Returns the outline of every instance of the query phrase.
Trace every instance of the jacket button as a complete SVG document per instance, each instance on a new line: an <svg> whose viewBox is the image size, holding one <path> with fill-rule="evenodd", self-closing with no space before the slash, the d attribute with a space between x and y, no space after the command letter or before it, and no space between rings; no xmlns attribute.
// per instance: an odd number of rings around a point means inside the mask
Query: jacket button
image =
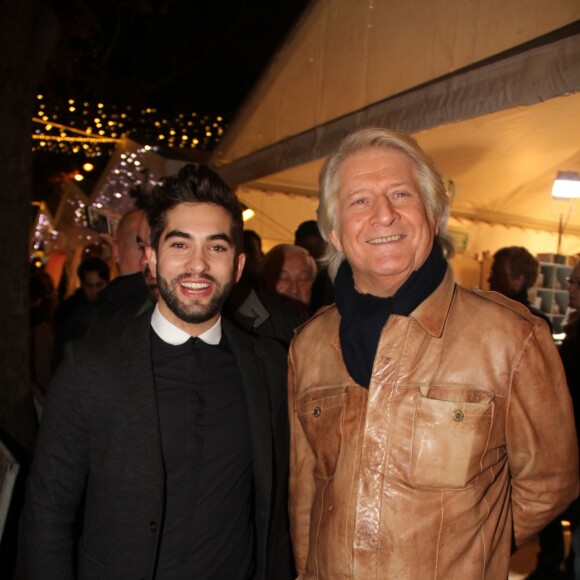
<svg viewBox="0 0 580 580"><path fill-rule="evenodd" d="M464 415L463 411L462 411L458 409L458 410L453 411L452 416L453 420L456 422L460 422L464 419Z"/></svg>
<svg viewBox="0 0 580 580"><path fill-rule="evenodd" d="M154 533L157 531L158 527L157 522L153 521L152 520L149 524L149 528L152 533Z"/></svg>
<svg viewBox="0 0 580 580"><path fill-rule="evenodd" d="M321 411L320 407L314 407L313 411L312 412L313 416L317 417L320 416L321 412Z"/></svg>

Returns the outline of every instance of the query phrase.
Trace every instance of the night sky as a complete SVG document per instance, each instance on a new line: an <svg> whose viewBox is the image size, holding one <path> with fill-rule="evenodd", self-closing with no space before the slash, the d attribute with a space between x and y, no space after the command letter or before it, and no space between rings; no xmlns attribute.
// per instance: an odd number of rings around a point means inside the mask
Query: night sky
<svg viewBox="0 0 580 580"><path fill-rule="evenodd" d="M61 40L45 76L42 87L48 96L58 98L97 99L121 105L158 107L167 113L195 111L222 115L227 121L231 119L307 5L308 0L208 0L78 0L68 2L68 7L59 13L63 28Z"/></svg>

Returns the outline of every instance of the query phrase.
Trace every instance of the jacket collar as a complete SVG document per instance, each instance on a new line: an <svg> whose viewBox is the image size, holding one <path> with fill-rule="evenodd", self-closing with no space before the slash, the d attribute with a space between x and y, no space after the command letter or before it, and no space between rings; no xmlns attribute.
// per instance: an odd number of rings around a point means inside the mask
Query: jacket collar
<svg viewBox="0 0 580 580"><path fill-rule="evenodd" d="M442 336L445 323L454 294L455 287L453 269L448 265L444 279L434 292L417 307L409 316L417 321L427 332L436 337Z"/></svg>
<svg viewBox="0 0 580 580"><path fill-rule="evenodd" d="M410 314L410 318L416 320L427 332L435 337L441 337L453 297L455 289L454 275L451 266L448 266L444 279L434 292L427 298ZM330 338L332 344L340 351L340 341L337 323L336 330ZM327 308L328 309L332 308L338 319L341 318L335 305ZM317 315L322 314L322 310L317 313Z"/></svg>
<svg viewBox="0 0 580 580"><path fill-rule="evenodd" d="M175 325L162 314L158 302L153 312L151 320L151 326L156 333L164 342L174 345L181 345L188 341L192 336ZM209 329L198 335L197 338L210 345L219 345L222 336L221 321L221 315L214 325Z"/></svg>

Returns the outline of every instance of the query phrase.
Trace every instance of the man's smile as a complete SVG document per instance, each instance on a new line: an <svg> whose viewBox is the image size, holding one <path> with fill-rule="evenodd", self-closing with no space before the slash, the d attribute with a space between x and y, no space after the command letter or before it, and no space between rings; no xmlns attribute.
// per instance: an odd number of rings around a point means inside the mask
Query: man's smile
<svg viewBox="0 0 580 580"><path fill-rule="evenodd" d="M367 240L367 243L372 244L381 244L399 241L405 238L407 236L403 235L399 234L400 235L393 235L384 237L374 238Z"/></svg>

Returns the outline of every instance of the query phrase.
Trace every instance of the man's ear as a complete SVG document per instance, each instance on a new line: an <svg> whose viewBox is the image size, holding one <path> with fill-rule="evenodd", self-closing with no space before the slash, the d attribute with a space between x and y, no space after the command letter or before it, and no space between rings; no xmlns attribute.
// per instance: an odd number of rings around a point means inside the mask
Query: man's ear
<svg viewBox="0 0 580 580"><path fill-rule="evenodd" d="M118 264L119 256L119 244L117 240L115 239L114 238L111 244L111 256L114 264Z"/></svg>
<svg viewBox="0 0 580 580"><path fill-rule="evenodd" d="M330 241L337 251L342 252L343 252L342 244L341 243L338 235L334 229L332 229L329 236L330 240Z"/></svg>
<svg viewBox="0 0 580 580"><path fill-rule="evenodd" d="M236 284L240 279L245 265L246 259L246 254L242 253L240 253L237 257L236 261L238 262L234 265L235 269L235 270L234 280Z"/></svg>
<svg viewBox="0 0 580 580"><path fill-rule="evenodd" d="M150 246L146 246L145 251L150 270L154 274L156 274L157 270L157 258L155 250Z"/></svg>

